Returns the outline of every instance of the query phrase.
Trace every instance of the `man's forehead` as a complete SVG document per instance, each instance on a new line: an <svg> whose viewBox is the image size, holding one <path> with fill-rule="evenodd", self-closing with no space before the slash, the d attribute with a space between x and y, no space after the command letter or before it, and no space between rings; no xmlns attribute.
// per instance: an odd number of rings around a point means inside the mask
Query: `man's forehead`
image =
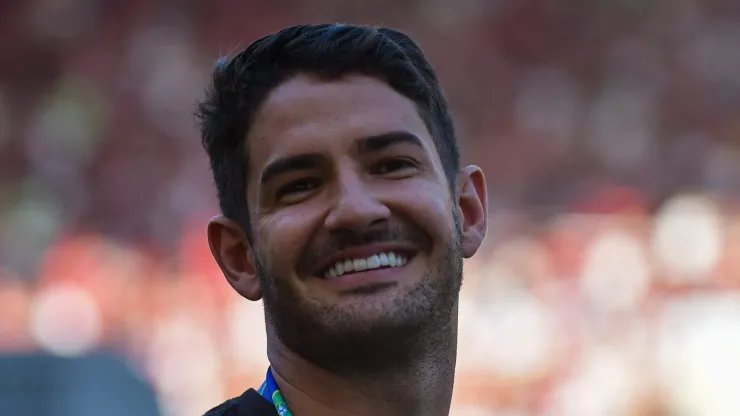
<svg viewBox="0 0 740 416"><path fill-rule="evenodd" d="M354 76L328 81L305 75L300 75L277 87L266 99L254 122L249 141L251 165L257 169L283 154L300 152L317 151L320 147L340 145L347 141L382 134L393 131L405 131L417 136L424 142L431 143L428 130L415 105L411 100L395 91L382 81L366 76Z"/></svg>

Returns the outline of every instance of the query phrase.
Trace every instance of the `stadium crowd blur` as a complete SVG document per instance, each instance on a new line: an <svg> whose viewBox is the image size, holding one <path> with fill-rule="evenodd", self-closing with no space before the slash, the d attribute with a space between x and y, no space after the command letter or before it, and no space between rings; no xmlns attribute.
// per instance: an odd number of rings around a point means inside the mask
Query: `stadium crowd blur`
<svg viewBox="0 0 740 416"><path fill-rule="evenodd" d="M213 186L192 113L216 58L282 26L304 22L337 21L387 25L403 29L417 39L438 71L454 112L465 162L482 165L489 184L491 215L487 245L467 265L460 309L460 349L452 415L561 416L627 415L632 416L684 415L733 416L740 414L740 97L740 2L729 0L590 1L576 0L462 0L272 1L31 0L0 5L0 354L37 350L68 358L102 349L120 354L154 387L163 415L191 415L261 382L266 366L261 305L239 298L220 275L205 241L205 222L217 211Z"/></svg>

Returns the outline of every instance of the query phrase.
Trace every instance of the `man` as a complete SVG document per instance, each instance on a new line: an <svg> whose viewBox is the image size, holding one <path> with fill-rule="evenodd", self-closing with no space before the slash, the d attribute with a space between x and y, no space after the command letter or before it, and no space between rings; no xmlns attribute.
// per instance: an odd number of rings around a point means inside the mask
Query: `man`
<svg viewBox="0 0 740 416"><path fill-rule="evenodd" d="M459 153L450 116L435 73L411 38L391 29L338 24L293 26L255 42L231 60L218 62L206 100L199 106L203 144L209 156L223 215L210 220L207 233L212 252L229 283L242 296L253 301L264 300L269 366L264 384L209 411L206 415L405 415L447 415L450 409L456 356L457 311L463 259L475 254L486 231L486 189L483 173L476 165L459 169Z"/></svg>

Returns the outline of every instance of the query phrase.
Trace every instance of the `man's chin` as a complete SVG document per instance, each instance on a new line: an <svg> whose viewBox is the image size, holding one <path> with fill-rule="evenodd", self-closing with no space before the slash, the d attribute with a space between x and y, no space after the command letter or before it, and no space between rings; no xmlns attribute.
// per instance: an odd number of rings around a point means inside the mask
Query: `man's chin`
<svg viewBox="0 0 740 416"><path fill-rule="evenodd" d="M310 355L322 355L330 350L334 355L346 349L371 348L399 341L399 337L414 336L434 314L433 300L424 285L420 283L419 287L409 289L400 285L389 287L368 287L361 293L343 296L330 302L306 300L274 305L266 299L267 311L279 337L286 346L298 353L302 350L315 350Z"/></svg>
<svg viewBox="0 0 740 416"><path fill-rule="evenodd" d="M321 318L321 325L327 335L333 335L332 338L353 337L357 338L366 337L368 343L374 338L382 338L391 334L397 337L401 333L406 333L422 326L425 321L430 317L431 313L425 310L414 310L402 309L389 302L371 303L362 301L346 310L335 310L334 316Z"/></svg>
<svg viewBox="0 0 740 416"><path fill-rule="evenodd" d="M408 360L415 349L409 347L423 338L421 334L429 315L426 311L401 309L391 303L375 303L365 300L353 305L336 305L330 310L310 317L300 325L310 337L303 335L299 332L281 332L280 337L282 342L295 353L325 369L339 373L383 371L384 366L395 365Z"/></svg>

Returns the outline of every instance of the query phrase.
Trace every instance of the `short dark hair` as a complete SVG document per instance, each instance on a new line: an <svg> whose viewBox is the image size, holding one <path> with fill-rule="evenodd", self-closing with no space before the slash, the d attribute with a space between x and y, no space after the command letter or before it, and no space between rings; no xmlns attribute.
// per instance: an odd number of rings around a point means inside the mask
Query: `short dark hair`
<svg viewBox="0 0 740 416"><path fill-rule="evenodd" d="M414 101L433 139L451 189L454 185L456 173L459 169L459 153L452 120L436 75L417 44L405 34L388 28L343 24L314 24L289 27L257 40L232 58L223 57L218 60L213 71L211 84L206 93L206 97L198 106L196 116L200 123L202 143L210 159L210 165L217 189L217 196L222 214L236 222L251 236L246 191L249 155L246 140L255 115L270 92L282 83L299 74L309 74L328 80L337 79L349 74L360 74L375 77L385 82L396 91Z"/></svg>

